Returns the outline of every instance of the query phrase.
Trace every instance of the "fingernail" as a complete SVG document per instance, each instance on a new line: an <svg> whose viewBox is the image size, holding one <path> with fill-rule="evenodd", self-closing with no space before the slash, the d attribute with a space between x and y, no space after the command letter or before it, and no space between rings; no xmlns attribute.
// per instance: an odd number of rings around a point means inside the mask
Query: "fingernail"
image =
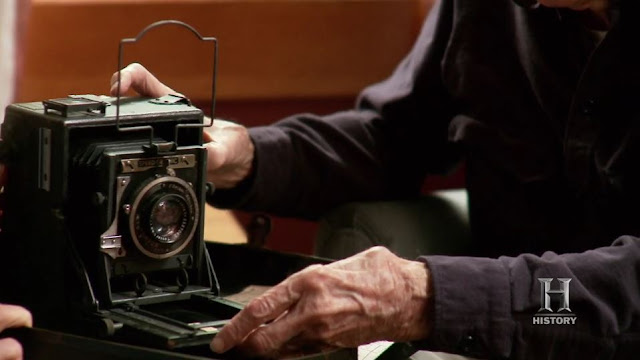
<svg viewBox="0 0 640 360"><path fill-rule="evenodd" d="M219 337L215 337L211 345L211 349L215 352L218 353L222 353L224 350L224 341Z"/></svg>

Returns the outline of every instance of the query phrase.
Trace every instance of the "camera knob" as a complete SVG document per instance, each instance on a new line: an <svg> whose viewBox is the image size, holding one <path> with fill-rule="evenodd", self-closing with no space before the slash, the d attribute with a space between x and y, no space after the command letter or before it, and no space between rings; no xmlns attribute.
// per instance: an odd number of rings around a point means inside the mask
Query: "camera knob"
<svg viewBox="0 0 640 360"><path fill-rule="evenodd" d="M207 197L212 196L215 191L215 185L211 182L207 182L206 185L206 195Z"/></svg>

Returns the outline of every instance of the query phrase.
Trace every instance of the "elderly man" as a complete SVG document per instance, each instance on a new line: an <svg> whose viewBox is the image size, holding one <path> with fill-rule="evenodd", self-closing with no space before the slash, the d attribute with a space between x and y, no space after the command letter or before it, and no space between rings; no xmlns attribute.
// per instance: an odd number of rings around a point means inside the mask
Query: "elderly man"
<svg viewBox="0 0 640 360"><path fill-rule="evenodd" d="M415 341L423 348L490 358L629 358L637 355L640 344L640 232L637 205L640 201L640 111L636 105L640 89L637 0L541 0L539 6L521 7L508 0L442 0L434 6L412 51L388 80L363 90L355 109L326 116L298 115L271 126L250 129L218 120L209 134L209 178L221 189L209 200L220 206L265 210L288 215L316 216L344 202L416 197L425 174L441 173L462 160L466 163L473 245L468 257L424 256L415 261L404 260L379 247L329 265L312 267L296 274L249 304L214 340L211 349L220 353L238 345L256 354L280 354L309 346L328 347L352 346L376 340ZM173 91L136 63L122 70L122 90L132 87L144 95L157 97ZM547 300L555 291L563 300L558 311Z"/></svg>

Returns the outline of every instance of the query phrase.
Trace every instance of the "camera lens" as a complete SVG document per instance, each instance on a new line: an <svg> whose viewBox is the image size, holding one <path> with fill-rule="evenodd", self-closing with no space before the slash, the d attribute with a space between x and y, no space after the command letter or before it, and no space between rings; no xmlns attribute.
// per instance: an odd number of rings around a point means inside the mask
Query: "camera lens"
<svg viewBox="0 0 640 360"><path fill-rule="evenodd" d="M131 208L129 218L129 227L132 241L140 252L149 257L157 259L165 259L179 253L190 243L198 225L199 213L199 205L195 194L190 184L179 178L172 176L165 176L144 182L132 195L134 199Z"/></svg>
<svg viewBox="0 0 640 360"><path fill-rule="evenodd" d="M184 199L175 195L164 195L152 205L150 216L150 229L155 239L163 243L174 243L179 239L184 230L187 223L187 210Z"/></svg>

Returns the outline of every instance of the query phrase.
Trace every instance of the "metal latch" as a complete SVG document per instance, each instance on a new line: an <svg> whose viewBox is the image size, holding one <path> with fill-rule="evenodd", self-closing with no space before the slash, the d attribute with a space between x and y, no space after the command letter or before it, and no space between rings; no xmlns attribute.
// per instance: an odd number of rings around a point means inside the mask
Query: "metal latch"
<svg viewBox="0 0 640 360"><path fill-rule="evenodd" d="M49 114L53 110L63 117L67 117L71 114L80 112L91 113L99 113L103 115L105 114L107 105L105 102L82 98L60 98L56 99L46 100L42 102L44 107L45 114Z"/></svg>
<svg viewBox="0 0 640 360"><path fill-rule="evenodd" d="M186 97L175 94L167 94L169 95L162 96L162 97L149 100L149 102L156 104L165 105L181 104L192 105L190 100Z"/></svg>
<svg viewBox="0 0 640 360"><path fill-rule="evenodd" d="M121 235L115 235L111 236L107 235L102 235L101 237L101 241L100 248L104 250L109 249L119 249L123 246L122 245L121 241L122 237Z"/></svg>

